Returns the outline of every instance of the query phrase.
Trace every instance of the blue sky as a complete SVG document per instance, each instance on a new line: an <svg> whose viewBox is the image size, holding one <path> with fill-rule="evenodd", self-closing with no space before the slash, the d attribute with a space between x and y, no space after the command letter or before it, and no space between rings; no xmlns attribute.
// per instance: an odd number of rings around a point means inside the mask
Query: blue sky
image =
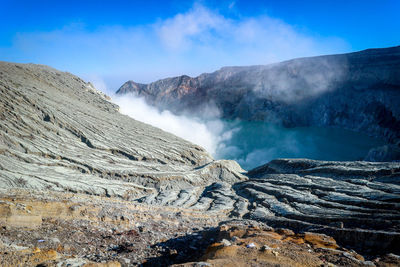
<svg viewBox="0 0 400 267"><path fill-rule="evenodd" d="M83 1L34 1L0 0L0 60L17 62L45 64L76 74L94 82L99 89L109 92L115 91L124 81L131 79L140 82L149 82L161 78L183 74L194 76L204 72L210 72L227 65L241 65L264 64L298 57L355 51L373 47L384 47L400 45L400 0L376 0L353 1L349 0L257 1L244 0L216 1L118 1Z"/></svg>

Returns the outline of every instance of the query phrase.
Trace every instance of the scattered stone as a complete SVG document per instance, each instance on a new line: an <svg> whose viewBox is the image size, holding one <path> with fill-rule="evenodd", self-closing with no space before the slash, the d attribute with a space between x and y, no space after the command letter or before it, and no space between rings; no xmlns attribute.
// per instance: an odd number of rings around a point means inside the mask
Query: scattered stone
<svg viewBox="0 0 400 267"><path fill-rule="evenodd" d="M400 256L392 253L387 254L387 257L392 258L398 260L400 260Z"/></svg>
<svg viewBox="0 0 400 267"><path fill-rule="evenodd" d="M363 261L362 263L364 266L375 267L376 265L371 261Z"/></svg>
<svg viewBox="0 0 400 267"><path fill-rule="evenodd" d="M231 246L232 245L231 242L225 239L224 239L220 242L225 246Z"/></svg>
<svg viewBox="0 0 400 267"><path fill-rule="evenodd" d="M49 241L55 244L57 244L61 243L59 239L60 238L54 237L50 238L49 237Z"/></svg>
<svg viewBox="0 0 400 267"><path fill-rule="evenodd" d="M261 251L265 251L273 249L267 245L263 245L261 248Z"/></svg>
<svg viewBox="0 0 400 267"><path fill-rule="evenodd" d="M254 248L257 246L253 243L250 243L245 246L248 248Z"/></svg>
<svg viewBox="0 0 400 267"><path fill-rule="evenodd" d="M278 252L274 250L273 249L272 254L277 257L279 256L279 252Z"/></svg>
<svg viewBox="0 0 400 267"><path fill-rule="evenodd" d="M198 267L206 267L213 266L209 263L205 262L199 262L195 263L195 266Z"/></svg>
<svg viewBox="0 0 400 267"><path fill-rule="evenodd" d="M121 261L123 264L128 265L131 263L131 260L127 258L122 258Z"/></svg>

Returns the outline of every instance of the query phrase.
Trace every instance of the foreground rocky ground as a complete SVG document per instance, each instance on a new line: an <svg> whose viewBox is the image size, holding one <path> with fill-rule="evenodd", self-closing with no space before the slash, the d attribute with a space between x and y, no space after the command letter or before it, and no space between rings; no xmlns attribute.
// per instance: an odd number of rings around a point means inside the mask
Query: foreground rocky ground
<svg viewBox="0 0 400 267"><path fill-rule="evenodd" d="M163 266L171 265L182 266L349 266L397 266L400 262L400 257L392 254L378 256L370 255L365 258L353 250L342 247L331 237L323 234L308 232L296 233L289 229L273 228L263 223L252 220L233 220L220 214L200 212L190 209L150 206L117 199L72 193L41 192L36 194L22 189L16 189L3 193L0 202L0 210L2 227L0 231L0 266Z"/></svg>
<svg viewBox="0 0 400 267"><path fill-rule="evenodd" d="M193 241L194 251L201 250L203 240L198 239L202 232L207 230L216 225L221 218L217 215L200 213L196 211L172 208L148 206L121 200L101 197L70 193L38 192L34 194L24 190L12 190L12 192L2 192L3 196L0 201L0 210L3 226L0 230L1 243L0 266L34 266L41 264L64 266L79 266L93 262L107 262L107 266L136 265L143 263L148 259L160 257L166 254L184 257L188 258L187 243ZM166 245L172 239L176 240L170 245Z"/></svg>
<svg viewBox="0 0 400 267"><path fill-rule="evenodd" d="M120 114L117 106L108 101L107 97L77 77L45 66L1 62L0 67L0 227L0 266L133 266L137 265L158 266L300 266L395 266L399 264L400 240L400 163L342 162L330 162L301 159L279 159L245 173L235 161L215 160L203 149L184 140Z"/></svg>

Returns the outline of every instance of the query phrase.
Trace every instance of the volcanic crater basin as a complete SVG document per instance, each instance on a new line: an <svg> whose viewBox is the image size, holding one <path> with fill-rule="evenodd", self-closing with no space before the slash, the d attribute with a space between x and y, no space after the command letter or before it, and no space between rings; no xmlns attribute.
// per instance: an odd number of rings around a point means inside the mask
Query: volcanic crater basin
<svg viewBox="0 0 400 267"><path fill-rule="evenodd" d="M293 263L295 255L290 253L291 249L304 252L312 260L302 262L306 266L318 266L322 263L349 266L397 264L400 237L400 162L323 161L304 159L277 159L247 172L234 161L215 160L202 148L168 133L120 114L116 105L90 84L71 74L40 65L0 62L0 185L0 254L1 266L47 266L127 266L144 264L164 266L175 264L228 264L225 257L236 251L241 255L240 263L257 265L256 260L264 245L271 247L276 240L287 240L270 254L266 252L258 266L268 266L282 259L282 265ZM235 231L235 227L241 230L228 238L223 232ZM275 239L263 239L262 236L275 236Z"/></svg>
<svg viewBox="0 0 400 267"><path fill-rule="evenodd" d="M302 158L337 161L347 161L362 160L368 156L377 147L381 147L387 145L383 140L364 134L344 129L329 127L301 127L287 128L277 124L260 121L229 121L221 120L225 128L224 131L231 132L231 137L221 141L220 145L215 157L236 160L245 170L250 170L276 158Z"/></svg>
<svg viewBox="0 0 400 267"><path fill-rule="evenodd" d="M390 144L378 146L375 150L360 156L371 161L387 161L400 160L400 98L400 46L386 48L370 49L352 53L302 58L266 65L226 67L211 73L205 73L195 77L185 75L163 79L147 84L138 84L132 81L128 81L122 85L116 93L120 95L131 94L144 98L148 103L162 110L169 110L177 114L189 114L201 117L208 113L207 108L211 106L218 109L223 119L255 122L260 121L271 123L278 123L286 127L330 127L349 130L378 138ZM358 155L354 158L347 157L335 158L329 155L316 159L333 160L357 160ZM274 151L267 151L264 156L271 154L286 158L285 153L280 154ZM332 147L332 153L337 152ZM291 151L292 155L299 155Z"/></svg>

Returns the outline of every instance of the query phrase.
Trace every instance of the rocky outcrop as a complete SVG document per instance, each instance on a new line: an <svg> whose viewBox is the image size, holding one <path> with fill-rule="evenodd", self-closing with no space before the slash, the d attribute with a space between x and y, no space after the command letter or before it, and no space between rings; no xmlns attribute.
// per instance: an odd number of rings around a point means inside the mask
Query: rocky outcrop
<svg viewBox="0 0 400 267"><path fill-rule="evenodd" d="M169 109L176 113L185 112L200 113L205 104L216 104L225 119L262 120L281 123L286 127L303 126L332 126L344 128L383 138L395 145L400 139L400 72L400 47L380 49L370 49L355 53L296 59L279 63L262 66L238 67L225 67L215 72L203 74L194 78L183 76L165 79L145 85L128 81L118 90L117 94L132 93L143 97L151 104L163 109Z"/></svg>
<svg viewBox="0 0 400 267"><path fill-rule="evenodd" d="M287 229L280 228L276 229L255 224L254 222L240 221L231 221L218 227L217 230L215 243L209 245L205 252L198 258L204 263L195 262L173 265L182 267L197 266L226 266L249 266L250 262L257 266L377 266L387 266L400 264L400 258L392 254L386 257L377 259L370 261L353 251L340 247L333 238L325 235L306 232L301 234L295 233Z"/></svg>
<svg viewBox="0 0 400 267"><path fill-rule="evenodd" d="M301 159L278 159L252 170L247 173L250 180L233 184L217 182L199 192L186 193L176 190L142 198L142 202L150 204L157 204L186 207L192 207L206 211L220 211L233 218L246 218L265 222L269 225L276 227L286 227L300 231L316 231L330 235L343 244L350 245L360 251L395 251L400 254L397 245L400 241L400 163L344 162L320 161ZM191 201L187 201L187 195L192 195Z"/></svg>

